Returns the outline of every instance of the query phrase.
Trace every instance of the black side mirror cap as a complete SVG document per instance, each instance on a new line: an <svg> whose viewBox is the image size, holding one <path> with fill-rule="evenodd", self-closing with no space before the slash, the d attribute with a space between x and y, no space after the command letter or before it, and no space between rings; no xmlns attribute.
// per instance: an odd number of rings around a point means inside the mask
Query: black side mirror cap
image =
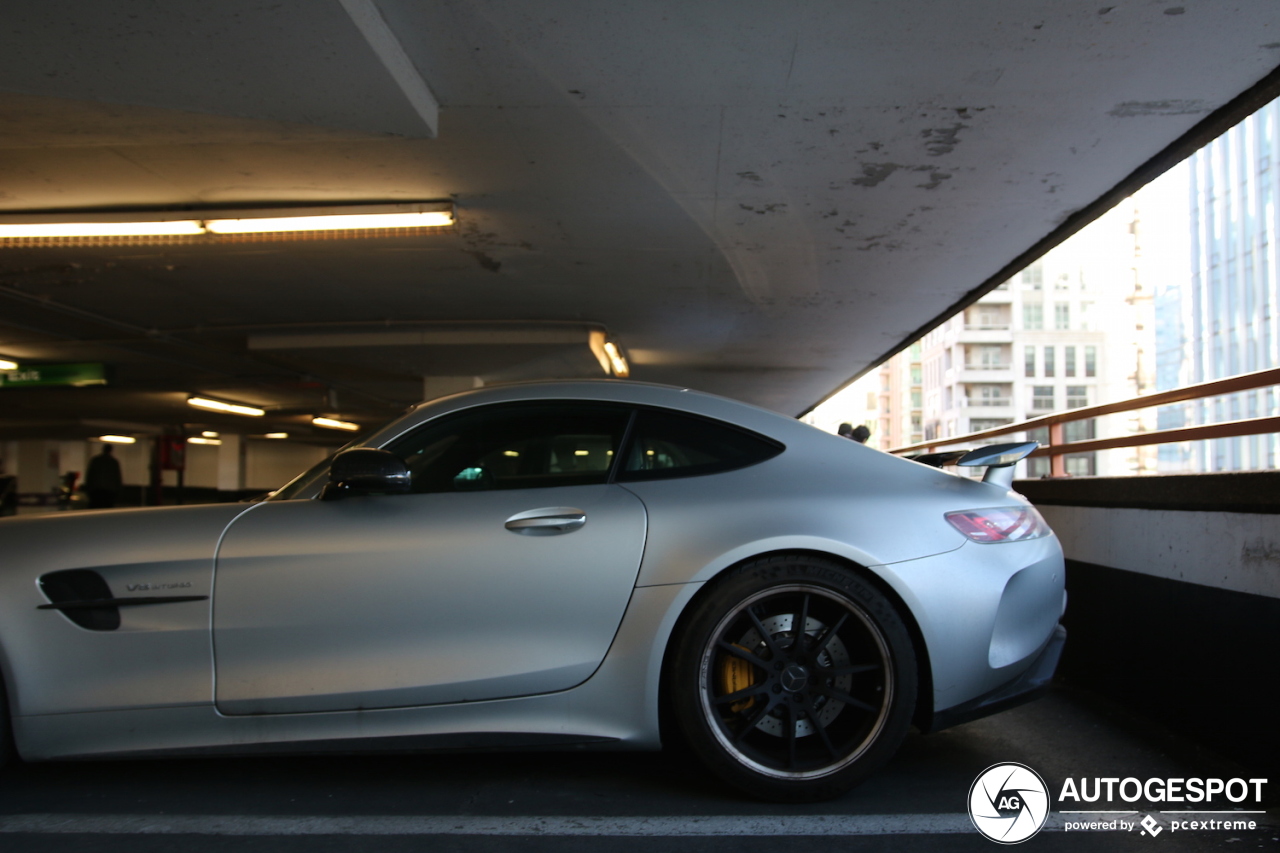
<svg viewBox="0 0 1280 853"><path fill-rule="evenodd" d="M333 500L348 496L382 494L403 494L411 491L411 476L403 460L386 450L375 448L352 448L336 455L330 465L328 482L320 493L320 500Z"/></svg>

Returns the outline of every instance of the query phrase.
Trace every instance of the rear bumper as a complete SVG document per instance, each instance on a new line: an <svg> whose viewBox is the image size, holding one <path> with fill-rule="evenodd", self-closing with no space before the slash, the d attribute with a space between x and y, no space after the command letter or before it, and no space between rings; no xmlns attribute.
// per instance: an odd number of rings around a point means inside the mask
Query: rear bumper
<svg viewBox="0 0 1280 853"><path fill-rule="evenodd" d="M1059 623L1050 637L1032 664L1015 679L980 696L950 708L935 711L925 732L937 731L997 713L1036 699L1046 691L1055 673L1066 639L1066 629Z"/></svg>

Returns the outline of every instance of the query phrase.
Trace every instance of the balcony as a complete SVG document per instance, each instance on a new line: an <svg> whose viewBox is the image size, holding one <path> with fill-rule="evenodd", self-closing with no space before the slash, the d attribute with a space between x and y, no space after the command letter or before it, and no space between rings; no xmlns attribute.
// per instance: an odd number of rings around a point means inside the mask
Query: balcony
<svg viewBox="0 0 1280 853"><path fill-rule="evenodd" d="M1010 383L1014 381L1014 366L1009 363L992 364L988 363L973 363L963 365L959 372L958 381L968 383Z"/></svg>
<svg viewBox="0 0 1280 853"><path fill-rule="evenodd" d="M1003 287L992 290L985 294L978 300L978 304L1007 304L1012 302L1013 294L1011 288Z"/></svg>
<svg viewBox="0 0 1280 853"><path fill-rule="evenodd" d="M966 323L958 335L958 342L972 344L1012 343L1012 323Z"/></svg>
<svg viewBox="0 0 1280 853"><path fill-rule="evenodd" d="M958 401L960 407L967 410L970 418L998 418L1013 417L1013 397L960 397Z"/></svg>

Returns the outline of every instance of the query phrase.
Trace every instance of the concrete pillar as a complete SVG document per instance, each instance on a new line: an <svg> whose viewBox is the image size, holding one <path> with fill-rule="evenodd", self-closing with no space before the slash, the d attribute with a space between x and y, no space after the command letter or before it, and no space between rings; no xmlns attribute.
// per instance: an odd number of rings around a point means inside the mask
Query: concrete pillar
<svg viewBox="0 0 1280 853"><path fill-rule="evenodd" d="M23 493L50 493L57 487L60 463L59 442L34 440L17 441L17 459L8 461L9 472L18 475L18 490Z"/></svg>
<svg viewBox="0 0 1280 853"><path fill-rule="evenodd" d="M245 486L245 463L243 436L223 433L220 437L222 443L218 448L217 477L217 488L221 491L241 491Z"/></svg>
<svg viewBox="0 0 1280 853"><path fill-rule="evenodd" d="M483 381L481 377L473 376L423 376L423 400L430 400L467 390L483 387Z"/></svg>

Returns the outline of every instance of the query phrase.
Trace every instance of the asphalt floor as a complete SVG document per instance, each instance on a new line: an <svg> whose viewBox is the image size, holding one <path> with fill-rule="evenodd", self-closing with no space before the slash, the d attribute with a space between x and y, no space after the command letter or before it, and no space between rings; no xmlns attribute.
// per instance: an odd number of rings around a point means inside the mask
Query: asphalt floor
<svg viewBox="0 0 1280 853"><path fill-rule="evenodd" d="M17 764L0 771L0 852L104 851L207 853L273 851L596 851L734 853L853 850L988 851L1002 847L979 834L967 814L970 787L992 765L1017 761L1043 776L1053 802L1045 828L1018 846L1029 850L1176 851L1280 849L1280 796L1269 778L1259 802L1168 803L1156 802L1070 803L1058 798L1067 779L1259 779L1260 768L1244 768L1087 693L1060 686L1038 702L929 736L912 733L893 762L839 801L795 806L756 802L727 789L679 753L562 752L352 756ZM1190 828L1190 820L1255 822L1254 829ZM1069 830L1074 823L1109 823L1114 820L1132 824L1132 829ZM1125 814L1073 814L1084 807ZM1213 809L1231 814L1185 814Z"/></svg>

